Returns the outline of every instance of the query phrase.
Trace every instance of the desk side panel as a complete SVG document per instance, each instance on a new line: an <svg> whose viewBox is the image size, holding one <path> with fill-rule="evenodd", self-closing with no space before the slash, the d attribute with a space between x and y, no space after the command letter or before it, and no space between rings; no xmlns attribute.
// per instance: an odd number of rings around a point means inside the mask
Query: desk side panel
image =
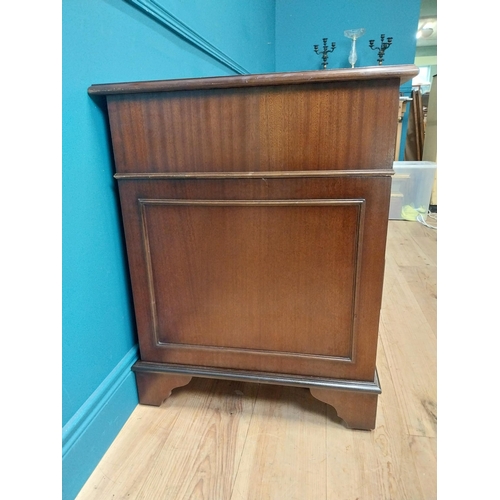
<svg viewBox="0 0 500 500"><path fill-rule="evenodd" d="M318 178L146 180L119 180L142 360L290 374L372 380L374 374L383 279L385 246L391 177L354 177Z"/></svg>
<svg viewBox="0 0 500 500"><path fill-rule="evenodd" d="M118 173L247 172L325 170L346 170L392 168L397 128L399 79L318 83L227 89L215 89L116 95L107 96L116 168Z"/></svg>

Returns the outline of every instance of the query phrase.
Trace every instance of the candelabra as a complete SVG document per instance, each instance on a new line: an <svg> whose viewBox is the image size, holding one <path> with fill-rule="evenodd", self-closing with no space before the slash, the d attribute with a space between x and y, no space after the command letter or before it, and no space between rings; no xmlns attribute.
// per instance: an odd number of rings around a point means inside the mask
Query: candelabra
<svg viewBox="0 0 500 500"><path fill-rule="evenodd" d="M322 55L322 69L326 69L327 65L328 57L328 53L332 52L334 51L336 47L336 43L334 42L331 43L331 49L328 49L327 42L328 38L323 38L323 49L321 53L318 49L319 45L314 45L314 52L319 55L320 54Z"/></svg>
<svg viewBox="0 0 500 500"><path fill-rule="evenodd" d="M344 31L344 35L352 40L351 49L349 54L348 61L353 69L357 60L356 46L356 42L357 38L361 37L365 32L365 28L359 28L361 29L347 30Z"/></svg>
<svg viewBox="0 0 500 500"><path fill-rule="evenodd" d="M372 50L378 50L378 65L382 65L384 54L386 50L390 47L392 43L393 37L389 37L387 38L387 42L384 42L385 38L385 34L381 34L381 43L380 47L374 47L374 40L369 40L369 45Z"/></svg>

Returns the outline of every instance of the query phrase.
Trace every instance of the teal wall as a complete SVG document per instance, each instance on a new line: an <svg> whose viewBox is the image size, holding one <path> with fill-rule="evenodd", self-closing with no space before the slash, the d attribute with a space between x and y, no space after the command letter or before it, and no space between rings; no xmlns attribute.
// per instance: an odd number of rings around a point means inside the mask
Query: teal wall
<svg viewBox="0 0 500 500"><path fill-rule="evenodd" d="M101 104L92 100L86 92L90 84L113 82L224 75L249 72L274 71L274 0L244 0L237 2L226 0L158 1L126 0L63 0L62 46L63 78L63 150L62 154L63 252L63 316L62 365L63 481L63 498L73 499L138 402L135 383L130 367L137 357L137 342L116 186L112 176L114 172L106 119Z"/></svg>
<svg viewBox="0 0 500 500"><path fill-rule="evenodd" d="M166 9L169 13L185 23L199 35L208 40L231 58L239 63L250 73L271 72L275 70L275 31L275 0L156 0L156 2Z"/></svg>

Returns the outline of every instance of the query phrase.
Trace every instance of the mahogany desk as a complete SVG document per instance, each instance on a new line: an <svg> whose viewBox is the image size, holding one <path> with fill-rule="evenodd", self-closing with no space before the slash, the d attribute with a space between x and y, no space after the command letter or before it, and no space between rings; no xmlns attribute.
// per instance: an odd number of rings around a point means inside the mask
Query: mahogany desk
<svg viewBox="0 0 500 500"><path fill-rule="evenodd" d="M134 367L141 404L160 405L173 389L187 384L193 377L208 377L307 387L317 399L332 405L349 428L374 429L380 387L375 366L383 280L392 169L397 132L400 85L419 73L414 65L401 65L239 76L92 85L89 94L106 98L125 234L141 357Z"/></svg>

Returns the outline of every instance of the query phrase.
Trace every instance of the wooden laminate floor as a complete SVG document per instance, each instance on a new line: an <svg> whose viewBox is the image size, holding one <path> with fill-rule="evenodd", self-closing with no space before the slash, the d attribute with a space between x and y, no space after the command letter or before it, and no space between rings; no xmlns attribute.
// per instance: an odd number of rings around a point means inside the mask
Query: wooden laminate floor
<svg viewBox="0 0 500 500"><path fill-rule="evenodd" d="M186 387L178 389L159 407L137 406L127 422L79 494L77 500L143 499L162 500L192 499L229 500L431 500L436 498L436 248L437 232L416 222L390 221L387 248L386 268L377 365L383 393L379 398L376 430L370 432L350 430L343 426L334 409L313 398L307 389L213 380L195 379Z"/></svg>

